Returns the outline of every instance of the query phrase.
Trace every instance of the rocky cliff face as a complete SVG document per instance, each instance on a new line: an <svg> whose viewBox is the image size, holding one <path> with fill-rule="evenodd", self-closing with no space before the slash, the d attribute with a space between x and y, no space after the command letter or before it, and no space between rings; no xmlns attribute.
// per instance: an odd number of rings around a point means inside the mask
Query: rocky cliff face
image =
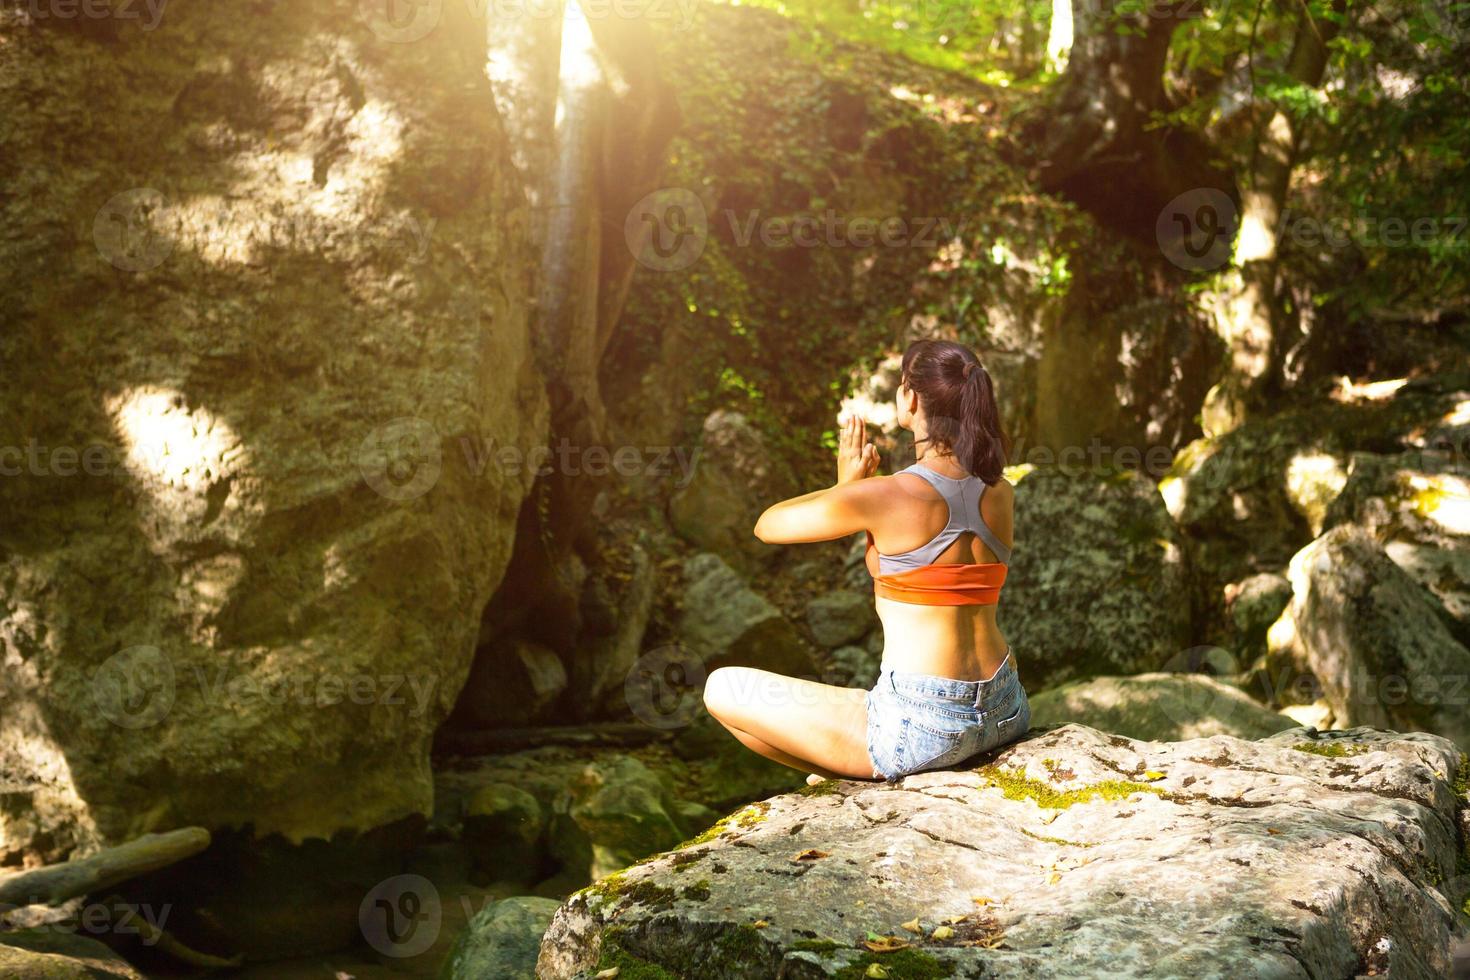
<svg viewBox="0 0 1470 980"><path fill-rule="evenodd" d="M432 32L416 40L343 0L170 5L157 24L81 17L32 22L20 7L0 11L0 98L27 111L0 120L0 155L12 163L0 239L0 349L8 384L0 415L6 471L0 497L0 863L42 858L176 824L240 825L297 839L375 826L430 808L429 738L464 681L481 611L506 567L516 514L532 475L513 463L544 436L545 394L531 355L526 314L532 256L520 188L483 74L483 27L451 3Z"/></svg>
<svg viewBox="0 0 1470 980"><path fill-rule="evenodd" d="M1466 882L1455 869L1464 858L1456 821L1467 801L1454 783L1462 756L1443 738L1359 730L1326 734L1296 728L1256 742L1225 736L1170 743L1143 743L1069 724L1008 748L966 770L911 776L894 786L833 781L743 808L680 848L651 858L577 893L558 911L542 943L537 976L545 980L584 978L614 966L639 977L1095 977L1099 976L1334 977L1366 973L1416 978L1440 977L1448 971L1450 938Z"/></svg>

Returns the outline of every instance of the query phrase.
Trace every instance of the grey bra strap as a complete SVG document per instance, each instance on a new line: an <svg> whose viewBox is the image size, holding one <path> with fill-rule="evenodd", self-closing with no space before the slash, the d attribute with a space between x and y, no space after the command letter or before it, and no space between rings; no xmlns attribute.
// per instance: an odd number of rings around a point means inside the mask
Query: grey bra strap
<svg viewBox="0 0 1470 980"><path fill-rule="evenodd" d="M985 523L980 511L980 503L987 485L974 476L958 479L948 478L916 463L900 472L916 474L930 484L945 500L949 510L949 517L946 527L926 544L902 555L880 556L880 570L886 574L932 564L962 533L969 531L982 540L1002 563L1008 563L1011 552Z"/></svg>

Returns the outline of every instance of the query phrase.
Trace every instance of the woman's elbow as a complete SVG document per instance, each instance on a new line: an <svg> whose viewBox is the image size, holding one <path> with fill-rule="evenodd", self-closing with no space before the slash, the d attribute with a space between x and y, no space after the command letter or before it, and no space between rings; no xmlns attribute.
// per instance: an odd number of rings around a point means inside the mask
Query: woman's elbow
<svg viewBox="0 0 1470 980"><path fill-rule="evenodd" d="M758 519L753 530L754 536L762 542L770 544L777 544L781 543L777 534L776 522L772 515L771 510L767 509Z"/></svg>

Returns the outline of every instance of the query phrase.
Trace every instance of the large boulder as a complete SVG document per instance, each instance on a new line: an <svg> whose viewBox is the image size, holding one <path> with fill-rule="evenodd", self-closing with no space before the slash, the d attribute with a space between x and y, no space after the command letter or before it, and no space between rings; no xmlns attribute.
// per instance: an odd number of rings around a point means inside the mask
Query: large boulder
<svg viewBox="0 0 1470 980"><path fill-rule="evenodd" d="M0 933L0 975L9 980L144 980L144 976L126 961L97 939L63 930L49 928Z"/></svg>
<svg viewBox="0 0 1470 980"><path fill-rule="evenodd" d="M761 433L742 413L719 409L706 417L692 475L672 496L669 507L670 522L679 535L701 549L712 551L742 568L755 569L779 553L777 547L763 543L752 534L757 519L765 508L790 495L791 481L769 451Z"/></svg>
<svg viewBox="0 0 1470 980"><path fill-rule="evenodd" d="M1065 465L1016 471L1014 552L998 612L999 624L1017 655L1028 690L1088 676L1128 674L1157 669L1189 643L1189 604L1183 555L1177 532L1153 483L1136 471L1098 472Z"/></svg>
<svg viewBox="0 0 1470 980"><path fill-rule="evenodd" d="M1257 742L1223 736L1180 742L1138 742L1079 726L1069 726L1007 747L972 770L911 775L894 785L839 780L754 804L728 816L683 848L641 863L573 895L558 911L540 947L540 980L581 980L617 966L622 976L757 978L875 977L1343 977L1369 973L1427 980L1447 973L1456 914L1449 903L1460 846L1456 830L1458 749L1440 737L1359 730L1324 735L1297 728Z"/></svg>
<svg viewBox="0 0 1470 980"><path fill-rule="evenodd" d="M1470 650L1455 639L1441 620L1436 599L1395 564L1369 532L1355 525L1339 525L1302 550L1290 563L1293 601L1271 632L1270 673L1271 687L1290 693L1298 688L1295 678L1310 674L1333 711L1336 725L1364 725L1439 733L1470 749L1470 714L1464 709L1470 693Z"/></svg>
<svg viewBox="0 0 1470 980"><path fill-rule="evenodd" d="M1137 740L1178 741L1224 734L1252 740L1298 726L1297 722L1262 705L1237 688L1203 674L1151 673L1128 677L1105 677L1073 682L1030 696L1033 728L1077 723Z"/></svg>
<svg viewBox="0 0 1470 980"><path fill-rule="evenodd" d="M869 593L843 590L822 595L811 600L806 609L806 619L813 636L819 644L830 649L857 642L878 625L873 596Z"/></svg>
<svg viewBox="0 0 1470 980"><path fill-rule="evenodd" d="M1470 483L1462 460L1442 453L1420 451L1389 455L1355 452L1347 464L1344 487L1323 516L1327 528L1350 522L1371 530L1394 562L1439 599L1450 619L1449 625L1463 638L1470 637Z"/></svg>
<svg viewBox="0 0 1470 980"><path fill-rule="evenodd" d="M589 755L587 751L550 747L483 758L474 765L436 774L436 823L443 828L456 829L480 871L500 880L538 883L537 892L563 894L646 856L673 845L698 829L702 801L683 796L696 790L692 785L676 789L671 775L620 751L604 750Z"/></svg>
<svg viewBox="0 0 1470 980"><path fill-rule="evenodd" d="M1209 637L1218 630L1228 634L1227 591L1253 574L1279 571L1320 532L1344 520L1344 493L1354 500L1352 461L1355 453L1383 454L1392 458L1406 452L1422 458L1452 458L1464 441L1451 422L1466 399L1467 375L1444 374L1421 377L1382 397L1336 401L1323 400L1250 421L1222 435L1194 440L1176 455L1159 488L1183 535L1195 585L1196 632Z"/></svg>
<svg viewBox="0 0 1470 980"><path fill-rule="evenodd" d="M575 717L585 720L609 710L623 700L625 683L640 653L653 605L655 585L655 571L649 554L641 545L633 544L617 556L619 560L614 567L600 569L588 579L588 585L584 590L583 608L599 611L600 615L583 616L585 634L571 658L568 706Z"/></svg>
<svg viewBox="0 0 1470 980"><path fill-rule="evenodd" d="M111 38L30 22L23 7L0 7L0 96L24 110L0 118L0 155L12 163L0 250L3 361L32 367L8 376L0 427L30 451L24 473L0 481L0 641L0 863L65 854L176 825L242 826L295 841L383 825L431 808L429 742L466 677L481 611L500 580L533 468L518 464L543 437L546 397L530 351L528 270L534 260L521 191L484 73L483 26L464 5L446 5L439 29L416 44L393 43L387 22L320 2L277 5L256 18L219 4L179 4L148 33L141 20L107 18ZM77 166L54 167L57 145L78 148Z"/></svg>
<svg viewBox="0 0 1470 980"><path fill-rule="evenodd" d="M725 665L754 666L791 675L811 676L815 670L810 653L793 626L771 602L748 586L739 574L715 554L703 553L690 558L684 564L685 589L678 631L679 640L701 659L707 672Z"/></svg>
<svg viewBox="0 0 1470 980"><path fill-rule="evenodd" d="M533 896L515 896L491 903L478 912L458 938L439 975L445 980L536 980L535 970L541 939L558 906L557 900Z"/></svg>

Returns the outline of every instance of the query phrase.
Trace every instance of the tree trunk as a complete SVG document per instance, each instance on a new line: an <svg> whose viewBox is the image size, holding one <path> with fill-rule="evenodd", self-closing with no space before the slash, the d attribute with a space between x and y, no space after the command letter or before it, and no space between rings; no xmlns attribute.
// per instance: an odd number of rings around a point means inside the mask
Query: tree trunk
<svg viewBox="0 0 1470 980"><path fill-rule="evenodd" d="M1207 434L1216 435L1237 427L1259 408L1276 385L1280 367L1275 343L1283 314L1278 282L1280 225L1305 122L1275 105L1259 132L1241 200L1241 214L1232 270L1210 313L1216 329L1229 351L1224 375L1207 395L1202 411L1202 426ZM1290 78L1311 89L1321 85L1327 62L1327 44L1338 30L1332 21L1317 21L1302 7L1287 68Z"/></svg>
<svg viewBox="0 0 1470 980"><path fill-rule="evenodd" d="M1171 37L1177 25L1190 14L1185 4L1152 4L1137 12L1121 12L1118 0L1071 0L1072 42L1067 53L1065 16L1054 15L1048 55L1054 62L1066 58L1067 66L1048 114L1033 127L1034 144L1041 148L1037 176L1043 188L1069 197L1113 227L1152 242L1159 215L1167 203L1182 193L1201 188L1221 189L1234 198L1233 182L1227 170L1215 162L1206 141L1195 131L1154 125L1156 114L1174 109L1163 87L1163 72Z"/></svg>

